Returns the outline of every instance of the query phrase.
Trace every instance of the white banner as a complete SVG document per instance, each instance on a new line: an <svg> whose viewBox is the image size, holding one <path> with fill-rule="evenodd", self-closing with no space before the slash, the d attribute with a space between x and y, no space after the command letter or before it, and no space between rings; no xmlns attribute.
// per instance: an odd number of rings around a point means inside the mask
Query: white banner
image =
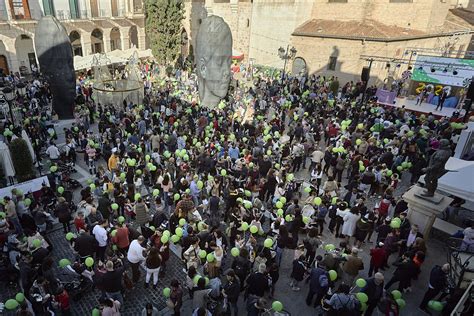
<svg viewBox="0 0 474 316"><path fill-rule="evenodd" d="M16 189L15 188L20 190L25 194L38 191L41 189L43 184L46 184L46 186L50 186L49 180L48 180L47 176L43 176L43 177L38 178L10 186L5 188L1 188L0 191L0 198L7 196L11 197L11 193L12 189Z"/></svg>

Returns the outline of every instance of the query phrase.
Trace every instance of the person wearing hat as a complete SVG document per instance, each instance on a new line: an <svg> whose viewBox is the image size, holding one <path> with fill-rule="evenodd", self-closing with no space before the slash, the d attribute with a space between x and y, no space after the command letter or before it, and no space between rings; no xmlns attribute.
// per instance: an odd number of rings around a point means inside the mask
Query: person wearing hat
<svg viewBox="0 0 474 316"><path fill-rule="evenodd" d="M386 256L385 248L383 246L385 245L381 242L379 242L376 246L375 248L370 249L370 257L371 255L370 265L368 273L368 276L371 277L374 272L376 273L380 270L378 269L383 269L384 264Z"/></svg>

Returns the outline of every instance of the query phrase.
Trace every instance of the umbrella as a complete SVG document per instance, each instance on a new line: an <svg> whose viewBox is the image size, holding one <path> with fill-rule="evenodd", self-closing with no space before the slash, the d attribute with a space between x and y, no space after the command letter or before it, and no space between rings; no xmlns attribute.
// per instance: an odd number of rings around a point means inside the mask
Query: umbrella
<svg viewBox="0 0 474 316"><path fill-rule="evenodd" d="M15 176L15 172L9 149L7 145L4 142L0 141L0 161L2 164L3 169L6 177L13 177Z"/></svg>
<svg viewBox="0 0 474 316"><path fill-rule="evenodd" d="M25 130L22 130L21 137L22 135L22 139L26 142L31 155L33 161L35 161L35 155L30 139Z"/></svg>

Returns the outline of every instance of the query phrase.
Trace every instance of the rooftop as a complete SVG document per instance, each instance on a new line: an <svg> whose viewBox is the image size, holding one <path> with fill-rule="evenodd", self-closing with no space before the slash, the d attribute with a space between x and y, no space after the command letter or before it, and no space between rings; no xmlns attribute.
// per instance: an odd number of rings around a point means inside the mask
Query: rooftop
<svg viewBox="0 0 474 316"><path fill-rule="evenodd" d="M293 33L294 36L325 37L329 38L356 39L364 39L378 41L383 41L408 38L410 37L428 35L424 32L420 31L396 26L390 26L373 20L355 21L343 21L316 19L312 19L297 27Z"/></svg>

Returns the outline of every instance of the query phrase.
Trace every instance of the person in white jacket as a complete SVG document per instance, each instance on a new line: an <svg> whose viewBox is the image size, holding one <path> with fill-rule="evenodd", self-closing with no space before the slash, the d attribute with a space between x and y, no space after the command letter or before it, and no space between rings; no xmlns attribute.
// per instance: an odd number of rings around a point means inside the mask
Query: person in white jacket
<svg viewBox="0 0 474 316"><path fill-rule="evenodd" d="M144 253L146 250L141 244L143 243L145 239L141 234L137 239L132 241L130 244L129 249L127 254L127 258L131 265L132 271L132 282L137 283L140 277L140 272L139 267L141 262L145 260Z"/></svg>

